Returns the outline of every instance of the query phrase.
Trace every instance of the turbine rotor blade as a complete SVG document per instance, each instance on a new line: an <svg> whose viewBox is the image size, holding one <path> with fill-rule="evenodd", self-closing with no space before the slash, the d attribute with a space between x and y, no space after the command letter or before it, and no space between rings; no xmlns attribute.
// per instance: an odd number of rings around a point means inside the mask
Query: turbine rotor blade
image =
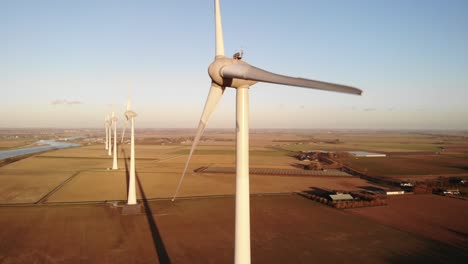
<svg viewBox="0 0 468 264"><path fill-rule="evenodd" d="M128 89L128 95L127 102L126 111L130 111L131 110L131 106L130 91L130 84L129 82Z"/></svg>
<svg viewBox="0 0 468 264"><path fill-rule="evenodd" d="M222 87L214 83L212 83L204 109L201 117L199 123L197 131L191 147L189 155L187 160L181 177L172 200L173 201L175 200L184 178L186 174L187 169L193 153L199 142L202 136L205 129L207 123L211 115L215 109L222 96L224 91L224 87Z"/></svg>
<svg viewBox="0 0 468 264"><path fill-rule="evenodd" d="M129 81L128 90L128 95L126 108L126 112L130 111L131 107L130 90L130 83ZM124 122L123 132L122 133L121 143L122 145L124 141L124 137L128 123L129 119L128 116L126 116L127 120L127 122Z"/></svg>
<svg viewBox="0 0 468 264"><path fill-rule="evenodd" d="M215 0L214 2L215 6L215 33L216 47L216 51L215 55L218 56L224 56L224 47L223 32L222 27L221 12L220 7L219 0Z"/></svg>
<svg viewBox="0 0 468 264"><path fill-rule="evenodd" d="M337 84L313 80L308 79L291 77L277 74L266 71L248 64L233 64L223 67L221 70L221 76L228 79L233 78L262 82L286 85L323 90L332 91L336 92L360 95L362 94L362 90L353 87Z"/></svg>
<svg viewBox="0 0 468 264"><path fill-rule="evenodd" d="M127 121L127 122L124 122L124 125L122 133L121 144L123 144L124 140L125 133L126 131L128 120Z"/></svg>

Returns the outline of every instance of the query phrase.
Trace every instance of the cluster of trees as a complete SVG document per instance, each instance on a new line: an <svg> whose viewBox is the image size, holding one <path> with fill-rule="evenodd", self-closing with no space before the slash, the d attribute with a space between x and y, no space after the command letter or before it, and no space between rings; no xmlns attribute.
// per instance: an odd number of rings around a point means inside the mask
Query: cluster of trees
<svg viewBox="0 0 468 264"><path fill-rule="evenodd" d="M310 199L321 203L325 204L329 205L328 204L330 201L328 199L315 194L305 194L306 197Z"/></svg>
<svg viewBox="0 0 468 264"><path fill-rule="evenodd" d="M336 202L332 202L332 206L339 209L354 208L362 207L379 206L387 205L387 200L382 198L375 198L377 199L369 200L370 201L362 200L344 201Z"/></svg>
<svg viewBox="0 0 468 264"><path fill-rule="evenodd" d="M299 152L295 157L301 161L308 160L312 163L304 166L304 169L309 170L335 169L338 169L344 167L341 163L335 160L336 159L349 156L349 153L335 152Z"/></svg>

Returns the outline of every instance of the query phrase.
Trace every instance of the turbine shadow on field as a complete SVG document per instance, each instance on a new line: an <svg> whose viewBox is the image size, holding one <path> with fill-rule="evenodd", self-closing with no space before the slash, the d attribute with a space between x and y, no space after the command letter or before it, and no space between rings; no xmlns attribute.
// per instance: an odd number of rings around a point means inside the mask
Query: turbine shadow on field
<svg viewBox="0 0 468 264"><path fill-rule="evenodd" d="M385 190L384 189L373 186L358 186L358 188L368 191L377 192L384 192L385 194Z"/></svg>
<svg viewBox="0 0 468 264"><path fill-rule="evenodd" d="M293 163L289 164L289 165L295 168L302 169L306 168L305 167L305 165L300 163Z"/></svg>
<svg viewBox="0 0 468 264"><path fill-rule="evenodd" d="M421 248L414 250L409 250L401 252L395 252L389 253L387 257L384 260L389 263L460 263L460 260L465 259L467 255L465 248L458 248L453 246L449 244L443 243L436 241L427 241L429 242L424 242Z"/></svg>
<svg viewBox="0 0 468 264"><path fill-rule="evenodd" d="M129 156L127 159L126 154L126 153L124 149L122 147L122 151L124 158L125 169L126 181L126 187L127 195L129 192L129 180L130 176L128 164L128 160L131 158Z"/></svg>
<svg viewBox="0 0 468 264"><path fill-rule="evenodd" d="M136 180L142 197L142 201L147 219L151 232L154 245L158 258L160 264L170 264L171 262L163 241L158 228L151 209L144 191L140 180L137 171L136 174Z"/></svg>
<svg viewBox="0 0 468 264"><path fill-rule="evenodd" d="M171 264L171 262L166 249L158 228L154 219L153 214L144 191L140 180L137 172L135 172L136 179L142 198L141 200L143 204L144 209L150 229L154 245L158 258L160 264ZM126 157L126 153L124 149L122 149L124 159L126 174L127 194L129 190L129 179L130 175L128 166L128 162L129 158Z"/></svg>
<svg viewBox="0 0 468 264"><path fill-rule="evenodd" d="M333 192L329 190L315 187L308 187L311 189L303 191L306 193L311 194L312 194L320 196L325 197L331 194L333 194Z"/></svg>
<svg viewBox="0 0 468 264"><path fill-rule="evenodd" d="M468 171L468 166L448 166L451 168L460 169L461 170Z"/></svg>

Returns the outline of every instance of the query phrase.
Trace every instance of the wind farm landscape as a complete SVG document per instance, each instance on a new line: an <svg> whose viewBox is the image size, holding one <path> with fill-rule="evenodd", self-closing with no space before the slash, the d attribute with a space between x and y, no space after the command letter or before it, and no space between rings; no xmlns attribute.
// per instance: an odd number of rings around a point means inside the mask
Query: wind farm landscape
<svg viewBox="0 0 468 264"><path fill-rule="evenodd" d="M341 2L301 1L284 3L213 0L202 3L143 1L139 3L98 2L66 3L0 3L0 32L7 37L6 43L0 43L0 68L0 87L7 102L0 107L5 113L0 121L0 264L21 263L465 263L468 259L468 139L466 73L466 13L468 6L465 2Z"/></svg>
<svg viewBox="0 0 468 264"><path fill-rule="evenodd" d="M3 263L58 262L73 263L80 259L85 262L146 263L205 263L224 263L232 260L234 213L235 171L209 173L209 168L235 168L235 137L230 130L208 130L190 164L187 177L176 201L171 201L190 148L193 131L181 129L163 130L137 129L136 185L138 202L143 206L137 214L122 214L123 208L127 202L130 143L128 138L119 147L118 170L112 170L112 159L104 148L104 133L96 130L77 130L73 132L85 137L76 141L82 146L50 151L14 162L0 168L0 197L1 225L10 227L1 231ZM456 196L435 195L431 192L417 193L410 191L405 194L386 197L386 205L337 209L311 199L306 194L327 190L344 193L399 190L404 188L381 183L375 180L382 178L422 185L439 184L441 180L454 178L467 179L466 134L459 133L443 135L432 133L361 131L253 130L251 135L250 166L251 217L252 229L252 262L279 263L287 261L307 264L312 257L315 261L363 261L360 254L350 260L350 253L358 250L366 256L365 263L420 261L451 262L466 256L466 203L467 188L456 184L463 194ZM310 161L300 161L296 155L319 148L338 153L346 151L382 151L387 157L343 157L336 160L353 170L360 171L384 164L386 159L392 159L394 166L422 160L416 171L398 172L387 175L369 170L371 178L354 175L300 175L305 169L297 164L306 164ZM253 174L254 169L270 169L270 174ZM444 153L440 150L449 147L458 151ZM438 163L433 162L434 157L440 158ZM42 246L38 248L37 241L41 241Z"/></svg>

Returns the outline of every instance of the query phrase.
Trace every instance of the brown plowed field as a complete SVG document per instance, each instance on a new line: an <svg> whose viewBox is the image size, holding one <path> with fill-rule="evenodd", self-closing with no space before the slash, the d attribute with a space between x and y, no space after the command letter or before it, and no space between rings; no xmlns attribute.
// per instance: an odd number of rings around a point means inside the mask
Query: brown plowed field
<svg viewBox="0 0 468 264"><path fill-rule="evenodd" d="M232 263L234 251L234 197L182 200L177 200L174 204L166 200L150 202L149 210L139 215L121 215L118 209L105 204L20 207L0 207L0 264L59 263L97 263L101 264L166 263ZM295 195L276 195L272 196L256 196L251 198L251 211L252 263L439 263L459 263L468 256L464 250L389 227L347 211L333 209Z"/></svg>
<svg viewBox="0 0 468 264"><path fill-rule="evenodd" d="M446 242L463 248L468 249L468 201L460 199L453 198L435 195L405 195L403 196L396 196L387 198L388 206L360 208L348 210L354 213L367 217L380 223L435 240Z"/></svg>

